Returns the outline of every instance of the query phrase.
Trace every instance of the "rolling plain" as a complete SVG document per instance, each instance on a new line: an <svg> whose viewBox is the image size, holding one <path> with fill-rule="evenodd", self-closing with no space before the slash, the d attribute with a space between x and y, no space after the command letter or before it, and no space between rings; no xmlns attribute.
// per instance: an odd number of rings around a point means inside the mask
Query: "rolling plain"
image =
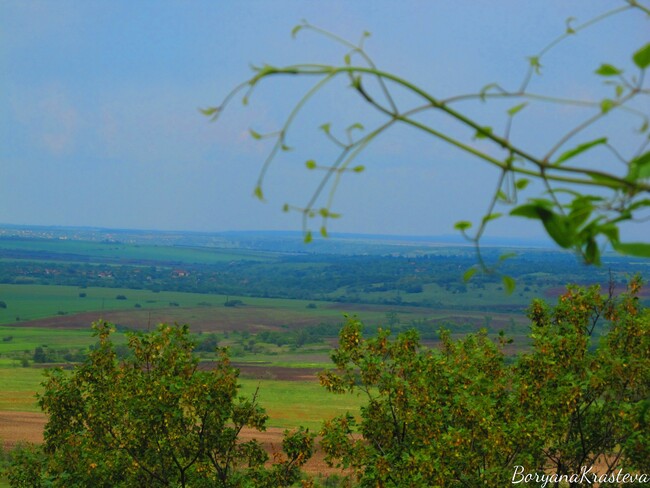
<svg viewBox="0 0 650 488"><path fill-rule="evenodd" d="M23 441L39 442L45 420L36 402L45 367L73 368L97 342L90 324L96 321L110 321L118 329L114 337L118 354L126 354L127 335L150 330L160 323L188 324L197 344L196 353L206 368L215 357L215 346L228 347L233 364L240 369L241 394L250 395L258 388L260 402L270 417L264 443L278 444L282 430L302 425L318 432L322 420L347 411L356 413L364 398L329 394L319 385L317 373L330 366L329 354L337 343L337 334L346 315L358 315L367 326L369 335L378 327L399 331L415 327L427 347L435 347L441 326L458 336L484 328L493 336L502 331L514 340L507 351L509 355L527 349L527 307L535 297L553 301L568 283L622 286L635 273L647 274L648 264L619 256L606 256L602 268L581 266L573 255L534 247L488 247L482 251L489 261L500 265L496 273L478 273L469 281L463 281L464 272L476 263L472 247L414 239L393 239L344 236L306 246L296 234L250 233L216 235L37 228L4 228L0 234L0 440L5 450ZM308 467L313 473L326 470L318 455ZM517 286L510 294L501 276L513 277Z"/></svg>

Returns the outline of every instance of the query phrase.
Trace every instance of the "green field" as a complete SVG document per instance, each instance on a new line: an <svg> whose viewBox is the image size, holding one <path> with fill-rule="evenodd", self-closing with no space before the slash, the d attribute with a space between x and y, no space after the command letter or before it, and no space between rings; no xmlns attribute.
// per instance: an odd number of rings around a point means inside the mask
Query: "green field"
<svg viewBox="0 0 650 488"><path fill-rule="evenodd" d="M110 312L131 312L134 316L151 315L154 323L159 323L158 316L168 315L181 322L205 321L209 316L218 316L217 321L229 318L251 322L247 318L255 319L261 310L267 315L272 323L286 322L313 323L323 320L342 320L344 313L362 313L370 320L383 319L387 310L391 310L397 307L378 306L373 307L337 304L307 300L247 297L196 293L140 290L121 288L82 288L71 286L43 285L22 285L0 284L0 295L8 308L0 308L0 324L4 325L22 323L52 317L60 317L84 313L95 313L97 319ZM240 299L244 306L228 308L223 306L227 299ZM316 308L308 309L310 303L315 303ZM154 313L163 310L164 314ZM126 299L117 299L121 295Z"/></svg>
<svg viewBox="0 0 650 488"><path fill-rule="evenodd" d="M269 417L268 427L293 428L301 425L317 431L323 420L349 411L356 412L364 399L355 395L336 395L328 392L316 381L257 380L242 378L240 382L242 396L251 396L259 388L258 398L260 403L266 410ZM34 412L40 412L36 402L36 393L41 391L41 383L44 378L44 370L39 368L0 367L0 410Z"/></svg>
<svg viewBox="0 0 650 488"><path fill-rule="evenodd" d="M188 247L130 244L111 242L100 242L60 239L56 240L51 239L25 240L17 241L0 239L0 251L7 251L18 250L22 252L36 252L41 261L47 262L54 258L63 259L68 262L117 262L140 261L144 263L151 262L169 262L179 264L210 264L227 262L238 260L264 261L272 258L270 253L240 249L229 249L198 247Z"/></svg>
<svg viewBox="0 0 650 488"><path fill-rule="evenodd" d="M188 323L194 332L220 332L248 330L252 332L268 329L281 330L293 330L322 323L337 324L343 321L345 315L358 315L367 325L387 327L389 314L400 323L407 324L413 321L425 320L431 323L431 330L438 330L435 324L464 323L476 324L476 328L487 325L486 321L498 327L513 323L520 324L525 320L521 314L485 312L466 310L450 310L391 305L350 304L274 298L240 297L180 292L157 292L119 288L82 288L70 286L40 285L13 285L1 284L0 293L8 308L0 308L0 338L14 337L10 343L0 343L0 353L48 344L63 346L67 340L70 347L82 347L92 343L89 333L91 323L100 319L142 330L160 323ZM235 307L223 307L227 299L240 299L243 305ZM79 329L86 329L86 334L78 334Z"/></svg>
<svg viewBox="0 0 650 488"><path fill-rule="evenodd" d="M35 394L41 390L40 384L43 380L43 370L38 368L4 367L0 367L0 396L0 410L38 412L40 410L36 403Z"/></svg>
<svg viewBox="0 0 650 488"><path fill-rule="evenodd" d="M56 349L85 349L95 342L91 328L76 330L59 329L49 328L37 328L4 326L0 326L0 360L2 360L2 356L14 352L32 352L37 347L48 347Z"/></svg>
<svg viewBox="0 0 650 488"><path fill-rule="evenodd" d="M323 421L346 412L358 413L360 407L364 402L364 398L356 395L339 395L327 392L317 381L247 380L242 378L242 394L251 396L259 386L259 403L265 408L269 416L268 427L293 428L300 426L308 427L313 431L319 431Z"/></svg>

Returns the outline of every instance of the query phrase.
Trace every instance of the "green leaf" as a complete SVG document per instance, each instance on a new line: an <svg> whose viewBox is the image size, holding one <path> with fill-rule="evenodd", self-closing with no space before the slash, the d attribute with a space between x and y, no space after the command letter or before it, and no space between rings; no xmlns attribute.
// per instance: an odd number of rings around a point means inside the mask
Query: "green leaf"
<svg viewBox="0 0 650 488"><path fill-rule="evenodd" d="M523 190L527 187L530 182L530 180L523 178L516 181L515 186L518 190Z"/></svg>
<svg viewBox="0 0 650 488"><path fill-rule="evenodd" d="M483 217L482 221L484 222L482 223L486 223L493 220L497 219L503 215L504 214L500 213L496 212L498 213L492 213Z"/></svg>
<svg viewBox="0 0 650 488"><path fill-rule="evenodd" d="M309 169L311 170L316 168L317 166L317 162L316 164L315 160L309 160L305 162L305 166Z"/></svg>
<svg viewBox="0 0 650 488"><path fill-rule="evenodd" d="M304 26L300 24L298 24L292 29L291 34L292 38L295 38L298 33Z"/></svg>
<svg viewBox="0 0 650 488"><path fill-rule="evenodd" d="M323 217L325 218L329 216L329 211L327 208L323 207L324 208L319 209L319 214Z"/></svg>
<svg viewBox="0 0 650 488"><path fill-rule="evenodd" d="M249 132L252 138L256 140L260 140L262 138L261 134L260 134L252 129L249 129Z"/></svg>
<svg viewBox="0 0 650 488"><path fill-rule="evenodd" d="M508 115L513 116L527 106L528 102L524 102L522 103L512 107L507 111Z"/></svg>
<svg viewBox="0 0 650 488"><path fill-rule="evenodd" d="M532 57L528 57L529 63L530 65L534 70L536 74L540 74L541 68L542 66L539 60L539 56L530 56Z"/></svg>
<svg viewBox="0 0 650 488"><path fill-rule="evenodd" d="M575 237L574 230L566 218L562 216L547 210L539 215L545 228L549 236L562 248L569 248L573 246L575 241Z"/></svg>
<svg viewBox="0 0 650 488"><path fill-rule="evenodd" d="M649 151L630 161L629 166L628 174L625 178L629 181L635 181L639 179L644 179L650 177L650 151Z"/></svg>
<svg viewBox="0 0 650 488"><path fill-rule="evenodd" d="M495 83L491 83L486 85L480 90L479 95L482 101L485 101L485 97L489 90L499 87L497 86L499 85Z"/></svg>
<svg viewBox="0 0 650 488"><path fill-rule="evenodd" d="M619 229L615 224L611 223L607 223L598 227L598 233L599 233L607 237L610 242L619 242Z"/></svg>
<svg viewBox="0 0 650 488"><path fill-rule="evenodd" d="M635 209L646 207L650 207L650 199L643 199L635 202L628 207L629 211L637 210Z"/></svg>
<svg viewBox="0 0 650 488"><path fill-rule="evenodd" d="M313 238L312 233L311 231L306 231L304 237L304 241L305 243L309 243L312 242Z"/></svg>
<svg viewBox="0 0 650 488"><path fill-rule="evenodd" d="M355 129L360 130L364 130L364 126L360 123L354 123L347 128L347 131L350 131Z"/></svg>
<svg viewBox="0 0 650 488"><path fill-rule="evenodd" d="M463 277L463 282L467 282L475 275L478 270L478 268L473 266L469 268L464 272Z"/></svg>
<svg viewBox="0 0 650 488"><path fill-rule="evenodd" d="M615 243L614 241L613 246L616 251L622 254L650 258L650 244L646 243Z"/></svg>
<svg viewBox="0 0 650 488"><path fill-rule="evenodd" d="M559 245L564 248L570 247L574 244L575 236L574 230L570 222L566 218L551 211L548 206L539 202L525 204L515 208L510 213L510 215L523 217L541 220L549 236Z"/></svg>
<svg viewBox="0 0 650 488"><path fill-rule="evenodd" d="M257 185L254 190L254 196L256 197L260 200L264 200L263 193L262 189L260 185Z"/></svg>
<svg viewBox="0 0 650 488"><path fill-rule="evenodd" d="M600 104L602 113L604 114L608 113L611 109L615 107L616 103L614 100L608 99L603 99Z"/></svg>
<svg viewBox="0 0 650 488"><path fill-rule="evenodd" d="M219 107L208 107L210 108L200 109L199 109L202 114L207 116L211 116L219 112Z"/></svg>
<svg viewBox="0 0 650 488"><path fill-rule="evenodd" d="M509 252L507 253L501 254L499 257L499 261L504 261L506 260L517 256L517 253L513 252Z"/></svg>
<svg viewBox="0 0 650 488"><path fill-rule="evenodd" d="M622 188L626 185L610 176L596 173L587 170L585 171L592 180L606 184L611 187L615 188L617 187Z"/></svg>
<svg viewBox="0 0 650 488"><path fill-rule="evenodd" d="M289 204L285 203L282 208L282 211L285 212L289 212L290 208Z"/></svg>
<svg viewBox="0 0 650 488"><path fill-rule="evenodd" d="M472 227L472 223L468 221L459 221L454 224L454 228L458 230L463 231L468 229Z"/></svg>
<svg viewBox="0 0 650 488"><path fill-rule="evenodd" d="M511 294L515 290L516 284L515 280L512 277L505 275L503 276L502 277L502 282L504 286L507 293L507 294Z"/></svg>
<svg viewBox="0 0 650 488"><path fill-rule="evenodd" d="M508 201L508 198L506 194L503 190L498 190L497 193L497 199L506 202Z"/></svg>
<svg viewBox="0 0 650 488"><path fill-rule="evenodd" d="M568 216L570 223L574 228L578 228L585 223L591 214L594 208L590 202L582 200L575 200L572 204L572 209Z"/></svg>
<svg viewBox="0 0 650 488"><path fill-rule="evenodd" d="M284 151L288 151L286 152L293 150L293 148L285 144L282 144L281 146L281 150Z"/></svg>
<svg viewBox="0 0 650 488"><path fill-rule="evenodd" d="M491 135L493 131L492 127L486 126L484 126L477 130L477 131L474 137L476 139L482 139L486 138L490 135Z"/></svg>
<svg viewBox="0 0 650 488"><path fill-rule="evenodd" d="M634 53L633 60L639 68L644 69L650 65L650 42Z"/></svg>
<svg viewBox="0 0 650 488"><path fill-rule="evenodd" d="M346 54L344 57L344 63L349 66L351 63L351 58L349 54Z"/></svg>
<svg viewBox="0 0 650 488"><path fill-rule="evenodd" d="M632 161L630 164L636 166L638 173L638 178L643 179L650 178L650 150Z"/></svg>
<svg viewBox="0 0 650 488"><path fill-rule="evenodd" d="M616 97L619 98L623 95L624 91L624 87L621 85L616 85L615 89Z"/></svg>
<svg viewBox="0 0 650 488"><path fill-rule="evenodd" d="M623 73L622 70L621 70L610 64L602 64L595 72L596 74L607 77L610 76L614 76L619 75Z"/></svg>
<svg viewBox="0 0 650 488"><path fill-rule="evenodd" d="M510 215L515 216L524 217L534 219L540 219L540 210L546 210L545 208L538 205L532 204L523 204L511 210Z"/></svg>
<svg viewBox="0 0 650 488"><path fill-rule="evenodd" d="M325 123L320 126L321 131L322 130L327 134L329 134L330 133L331 123Z"/></svg>
<svg viewBox="0 0 650 488"><path fill-rule="evenodd" d="M320 233L322 237L327 238L328 236L327 230L325 226L321 226L320 231Z"/></svg>
<svg viewBox="0 0 650 488"><path fill-rule="evenodd" d="M607 143L607 138L603 137L586 143L581 144L574 148L562 154L553 164L558 165L565 161L574 157L598 145L605 144Z"/></svg>
<svg viewBox="0 0 650 488"><path fill-rule="evenodd" d="M566 34L575 34L575 30L571 25L572 22L576 20L576 18L574 17L568 17L565 22L566 24Z"/></svg>
<svg viewBox="0 0 650 488"><path fill-rule="evenodd" d="M365 170L365 166L361 165L358 165L353 168L353 172L360 173L364 171Z"/></svg>
<svg viewBox="0 0 650 488"><path fill-rule="evenodd" d="M588 239L587 238L587 242L584 253L585 262L588 264L599 265L601 264L600 255L600 251L596 242L594 238L592 237Z"/></svg>

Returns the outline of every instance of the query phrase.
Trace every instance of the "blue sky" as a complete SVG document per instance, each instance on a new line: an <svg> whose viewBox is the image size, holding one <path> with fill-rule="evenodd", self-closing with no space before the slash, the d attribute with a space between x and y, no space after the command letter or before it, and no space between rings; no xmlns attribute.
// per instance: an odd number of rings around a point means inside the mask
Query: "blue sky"
<svg viewBox="0 0 650 488"><path fill-rule="evenodd" d="M290 30L303 19L354 40L365 30L373 32L365 45L380 67L395 72L440 97L477 91L490 82L516 87L525 73L526 59L563 31L567 16L584 21L623 2L592 0L500 1L456 0L452 2L364 0L184 1L62 1L0 0L0 99L2 143L0 147L0 219L1 223L211 231L301 229L298 215L281 213L283 203L303 204L315 180L304 167L305 159L325 160L333 154L317 127L328 121L338 128L360 121L370 128L378 116L351 97L343 82L335 85L307 107L288 140L297 150L286 154L272 167L265 188L266 204L253 199L252 191L268 146L249 137L248 127L263 131L278 129L292 104L308 87L306 80L278 79L258 89L248 107L233 103L217 123L210 123L196 109L219 103L230 88L250 75L250 65L308 62L340 62L346 51L309 31L292 40ZM399 127L376 141L359 160L368 170L344 178L334 208L345 216L331 225L330 231L414 235L452 234L454 221L480 219L499 175L484 164L412 130ZM535 92L598 100L611 92L592 73L604 61L630 68L630 54L648 40L649 25L642 15L626 13L579 34L545 58L543 74L530 85ZM512 137L533 151L547 148L572 124L584 119L585 112L565 107L542 107L523 110ZM633 131L638 119L614 115L584 135L585 140L607 133L624 149L637 145ZM513 219L495 223L489 234L508 237L538 237L544 234L536 223ZM457 107L501 128L507 104L464 104ZM647 235L648 223L625 227L629 239ZM447 129L448 120L429 119ZM650 112L647 103L639 109Z"/></svg>

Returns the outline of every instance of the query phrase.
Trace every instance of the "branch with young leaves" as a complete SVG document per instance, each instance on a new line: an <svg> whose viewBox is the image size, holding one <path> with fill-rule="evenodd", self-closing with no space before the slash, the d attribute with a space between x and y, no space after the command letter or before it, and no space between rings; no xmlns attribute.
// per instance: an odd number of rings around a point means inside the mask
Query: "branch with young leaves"
<svg viewBox="0 0 650 488"><path fill-rule="evenodd" d="M324 135L339 151L331 164L321 164L310 158L304 165L311 171L323 170L323 175L306 204L301 206L285 204L283 210L301 213L305 242L312 241L311 219L321 217L320 233L326 237L328 219L341 217L332 208L339 182L345 173L361 173L365 166L354 163L363 150L379 136L398 124L408 125L485 162L499 169L498 181L486 212L472 235L470 221L459 221L455 227L476 246L479 263L464 275L467 280L477 269L492 269L482 260L479 243L488 224L504 215L496 210L497 204L510 206L509 215L539 220L547 233L560 247L575 250L586 263L599 264L602 249L607 242L619 253L650 257L650 242L622 243L619 237L619 224L625 221L642 220L650 208L650 163L648 115L634 106L634 102L650 94L644 78L650 62L650 42L631 53L635 71L630 77L613 64L604 63L595 69L595 75L614 87L614 97L600 100L577 100L538 94L529 90L530 81L542 68L541 62L546 53L582 30L596 26L607 19L628 10L649 14L650 9L636 0L624 0L624 5L578 25L574 25L575 18L567 19L566 31L530 58L522 83L512 91L492 82L478 92L442 99L436 97L407 79L378 68L363 47L368 32L355 44L304 21L292 31L294 37L301 31L310 30L344 47L345 52L342 65L298 64L281 67L267 65L255 68L255 74L230 92L219 106L202 109L203 113L215 120L234 97L241 94L245 106L256 87L263 81L285 76L317 79L315 83L291 108L281 129L264 135L250 129L253 139L272 139L274 143L261 169L254 193L260 200L264 199L263 186L268 169L281 152L291 150L286 139L303 108L332 81L344 77L364 102L384 116L385 120L369 130L356 122L344 130L344 138L336 135L329 122L319 126ZM581 122L566 132L542 154L534 154L511 139L511 131L517 115L528 106L535 103L557 104L584 107L590 114ZM616 110L639 119L639 147L624 150L614 147L606 136L586 141L580 138L584 131ZM515 103L507 112L506 127L499 133L463 113L457 106L468 101L488 102L497 99L512 99ZM583 166L573 163L576 158L596 148L606 148L613 159L620 164L621 171L602 170L600 165ZM431 125L422 121L421 115L427 112L441 113L462 126L473 139L470 143L447 130L447 125ZM521 204L518 197L532 181L542 182L545 191ZM398 91L407 92L420 102L402 108L396 101ZM485 142L492 143L503 155L495 156L483 149ZM508 281L505 286L512 288L514 282Z"/></svg>

